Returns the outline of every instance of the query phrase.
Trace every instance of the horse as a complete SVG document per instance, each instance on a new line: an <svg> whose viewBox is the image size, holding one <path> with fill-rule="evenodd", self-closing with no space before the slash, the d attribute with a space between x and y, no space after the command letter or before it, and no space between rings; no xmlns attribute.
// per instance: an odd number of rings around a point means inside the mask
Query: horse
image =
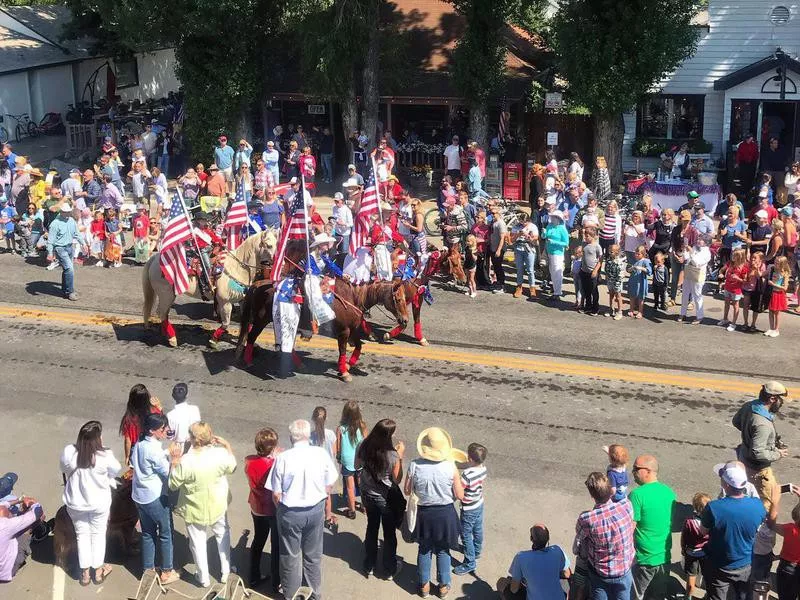
<svg viewBox="0 0 800 600"><path fill-rule="evenodd" d="M333 323L333 333L338 342L339 356L337 365L340 378L347 383L352 379L349 370L357 365L363 346L363 312L376 305L382 305L394 315L399 325L405 327L408 321L406 289L402 282L374 282L356 286L343 278L335 278L333 309L335 316ZM275 292L275 287L269 284L255 286L249 290L242 304L241 325L236 353L237 359L243 356L244 364L248 367L252 365L255 341L264 329L272 320L272 310ZM348 361L347 354L348 343L355 347Z"/></svg>
<svg viewBox="0 0 800 600"><path fill-rule="evenodd" d="M227 252L222 273L216 281L215 301L221 324L213 334L210 343L213 348L229 328L233 303L238 302L244 297L248 288L261 273L261 263L273 259L277 243L276 234L270 229L246 238L236 250ZM161 320L161 332L167 339L170 347L177 347L176 331L169 321L169 312L176 298L173 287L164 277L161 271L159 260L160 256L157 252L146 263L142 276L142 283L144 299L143 320L145 329L149 328L150 316L156 295L158 299L158 314ZM190 276L186 294L196 298L201 298L197 277Z"/></svg>
<svg viewBox="0 0 800 600"><path fill-rule="evenodd" d="M139 518L135 504L132 498L132 482L131 478L119 477L117 481L117 487L113 490L106 537L108 548L118 547L126 555L132 554L138 549L135 528ZM65 506L61 506L56 513L53 534L53 543L55 563L69 574L77 565L77 544L74 526Z"/></svg>
<svg viewBox="0 0 800 600"><path fill-rule="evenodd" d="M447 275L452 275L457 282L466 282L466 276L461 261L461 255L456 245L450 251L446 248L439 250L429 245L430 255L422 273L413 279L402 281L407 302L411 305L414 322L414 337L420 345L425 346L430 345L422 332L421 309L425 293L429 285L431 277L438 272ZM384 333L383 341L387 342L396 337L407 327L400 324L388 332Z"/></svg>

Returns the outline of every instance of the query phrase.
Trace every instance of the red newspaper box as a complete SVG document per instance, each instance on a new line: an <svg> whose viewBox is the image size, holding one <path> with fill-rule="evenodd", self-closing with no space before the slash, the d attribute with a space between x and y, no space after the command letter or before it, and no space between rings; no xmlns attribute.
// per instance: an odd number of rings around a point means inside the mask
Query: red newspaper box
<svg viewBox="0 0 800 600"><path fill-rule="evenodd" d="M510 200L517 201L521 201L523 192L523 167L521 163L505 163L503 166L503 197Z"/></svg>

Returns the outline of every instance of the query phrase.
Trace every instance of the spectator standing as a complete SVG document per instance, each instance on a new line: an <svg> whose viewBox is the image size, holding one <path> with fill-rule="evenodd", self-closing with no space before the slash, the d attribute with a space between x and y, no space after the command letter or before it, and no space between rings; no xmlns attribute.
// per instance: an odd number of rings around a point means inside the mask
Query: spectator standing
<svg viewBox="0 0 800 600"><path fill-rule="evenodd" d="M706 278L706 267L712 258L704 236L696 236L695 245L690 249L685 249L682 254L684 270L684 276L680 314L677 321L682 323L686 317L689 301L695 302L696 319L692 321L692 325L700 324L704 317L703 304L704 306L703 288Z"/></svg>
<svg viewBox="0 0 800 600"><path fill-rule="evenodd" d="M261 556L268 537L271 543L270 556L270 578L272 590L277 593L280 580L279 561L279 542L275 506L272 495L265 486L279 452L277 432L270 428L259 430L255 437L255 455L250 455L245 458L245 472L250 488L248 501L254 526L254 534L250 551L250 587L254 587L262 581L261 570Z"/></svg>
<svg viewBox="0 0 800 600"><path fill-rule="evenodd" d="M367 516L367 528L364 541L365 555L363 569L368 578L373 572L377 559L379 527L383 526L383 569L390 580L397 575L403 567L403 560L396 555L397 545L396 531L403 517L405 504L399 485L403 476L402 464L405 447L402 442L394 443L393 436L396 429L396 423L390 419L381 419L358 447L356 462L360 475L359 483Z"/></svg>
<svg viewBox="0 0 800 600"><path fill-rule="evenodd" d="M71 199L75 199L82 190L81 177L81 170L74 168L69 171L69 176L61 184L62 195Z"/></svg>
<svg viewBox="0 0 800 600"><path fill-rule="evenodd" d="M332 183L334 173L333 164L334 139L328 126L323 128L319 144L320 159L322 164L322 181L325 183Z"/></svg>
<svg viewBox="0 0 800 600"><path fill-rule="evenodd" d="M569 580L572 575L570 569L570 561L561 547L549 544L550 536L548 528L543 524L535 524L530 531L531 550L519 552L515 556L509 569L509 577L501 578L498 582L497 588L502 600L535 600L544 599L553 600L562 599L566 596L561 585L561 580Z"/></svg>
<svg viewBox="0 0 800 600"><path fill-rule="evenodd" d="M738 169L739 173L740 188L745 193L749 191L753 185L755 178L759 154L758 144L756 142L752 133L747 133L743 141L737 146L735 158L735 165Z"/></svg>
<svg viewBox="0 0 800 600"><path fill-rule="evenodd" d="M224 584L227 580L230 570L230 530L226 513L229 500L229 487L226 475L233 473L236 467L236 460L230 445L226 440L214 435L210 426L202 421L190 426L191 450L182 455L182 448L173 445L170 451L172 468L169 478L169 488L179 493L175 513L184 518L190 547L196 567L196 578L200 587L211 587L206 550L206 536L209 527L216 539L221 569L220 582Z"/></svg>
<svg viewBox="0 0 800 600"><path fill-rule="evenodd" d="M17 210L19 215L26 210L30 197L30 187L32 180L31 174L34 170L24 157L18 157L16 161L15 174L11 186L10 195L11 193L10 201Z"/></svg>
<svg viewBox="0 0 800 600"><path fill-rule="evenodd" d="M179 577L173 568L172 519L167 493L170 464L169 458L162 445L162 441L168 438L168 422L166 417L159 413L152 413L146 416L140 441L134 446L131 456L131 463L133 470L132 498L136 505L142 532L142 558L143 572L154 570L156 554L155 542L158 538L161 559L159 565L161 584L166 585L178 581Z"/></svg>
<svg viewBox="0 0 800 600"><path fill-rule="evenodd" d="M773 492L773 496L767 522L768 526L776 533L783 537L783 542L780 554L780 560L777 570L777 591L779 600L796 600L800 594L800 573L797 568L800 561L800 503L791 510L791 522L778 524L777 522L781 495L778 487ZM793 483L790 490L795 496L800 495L800 491Z"/></svg>
<svg viewBox="0 0 800 600"><path fill-rule="evenodd" d="M487 477L487 470L484 464L487 453L485 446L477 443L470 443L467 451L468 461L461 475L461 482L464 489L464 496L461 502L461 526L464 551L464 561L452 571L457 575L461 575L474 572L477 567L477 561L480 556L483 545L484 497L484 484Z"/></svg>
<svg viewBox="0 0 800 600"><path fill-rule="evenodd" d="M7 162L12 172L16 170L16 164L18 160L18 157L13 151L12 145L9 143L4 143L2 146L2 153L3 157Z"/></svg>
<svg viewBox="0 0 800 600"><path fill-rule="evenodd" d="M76 240L83 248L84 254L88 255L88 249L75 221L72 217L72 207L67 203L63 203L60 208L59 217L49 225L47 240L47 259L52 265L57 260L62 268L61 288L65 298L71 301L78 301L78 296L74 289L73 250L73 245Z"/></svg>
<svg viewBox="0 0 800 600"><path fill-rule="evenodd" d="M283 594L289 598L293 598L304 579L313 590L317 599L321 600L323 537L324 521L332 515L326 514L326 500L337 477L335 465L324 448L310 445L311 426L307 420L297 420L290 425L289 432L293 447L278 455L265 487L272 491L275 504L280 542L280 566Z"/></svg>
<svg viewBox="0 0 800 600"><path fill-rule="evenodd" d="M772 467L773 463L788 455L788 449L781 443L774 424L775 415L779 412L788 395L786 387L778 381L770 381L762 385L758 398L744 404L733 417L732 423L741 433L741 442L737 449L737 456L746 468L748 478L754 485L766 507L769 508L772 496L772 488L779 486Z"/></svg>
<svg viewBox="0 0 800 600"><path fill-rule="evenodd" d="M218 137L218 145L214 151L214 163L217 167L225 179L226 185L229 189L228 191L232 191L233 179L233 165L235 152L232 147L228 146L225 134ZM221 196L225 194L218 194Z"/></svg>
<svg viewBox="0 0 800 600"><path fill-rule="evenodd" d="M622 219L618 212L617 202L612 200L607 206L604 215L601 228L599 232L599 242L605 254L607 255L609 247L614 244L620 244L622 239Z"/></svg>
<svg viewBox="0 0 800 600"><path fill-rule="evenodd" d="M626 500L615 503L611 500L612 492L611 485L605 473L593 472L587 477L586 486L595 503L594 508L582 513L577 520L573 552L577 555L584 552L589 566L589 577L592 589L592 600L630 600L632 583L631 569L634 558L634 533L633 510L630 502Z"/></svg>
<svg viewBox="0 0 800 600"><path fill-rule="evenodd" d="M341 467L341 473L343 480L347 505L345 515L350 519L356 519L356 481L357 473L355 463L356 453L358 446L367 435L367 429L358 404L355 400L349 400L343 407L340 423L336 431L336 446Z"/></svg>
<svg viewBox="0 0 800 600"><path fill-rule="evenodd" d="M262 159L266 167L271 173L275 185L279 185L280 173L280 166L279 168L280 156L279 152L275 147L275 142L271 140L267 142L266 147L262 154Z"/></svg>
<svg viewBox="0 0 800 600"><path fill-rule="evenodd" d="M104 447L102 440L102 424L97 421L90 421L81 426L76 443L65 447L60 460L60 468L65 477L63 500L74 527L77 542L79 567L81 571L80 584L85 587L91 583L90 569L94 571L94 582L100 585L112 571L112 567L105 563L106 541L106 532L111 502L111 487L121 467L110 449Z"/></svg>
<svg viewBox="0 0 800 600"><path fill-rule="evenodd" d="M153 131L152 124L147 124L145 127L145 131L142 137L142 148L147 159L147 164L151 167L157 166L158 152L158 135Z"/></svg>
<svg viewBox="0 0 800 600"><path fill-rule="evenodd" d="M616 502L620 502L624 500L628 497L629 485L629 480L627 472L627 463L629 459L629 454L627 449L623 446L619 444L614 444L604 449L608 455L609 459L609 464L606 471L612 490L612 501Z"/></svg>
<svg viewBox="0 0 800 600"><path fill-rule="evenodd" d="M445 598L450 591L451 575L451 563L450 548L457 544L460 532L459 522L454 505L455 500L464 500L464 490L460 474L455 466L455 462L466 462L468 458L464 452L453 448L450 435L442 428L432 427L421 431L417 441L417 450L420 457L410 463L405 484L405 494L415 493L418 499L418 507L416 527L418 545L417 569L419 594L426 598L431 592L430 576L433 556L436 556L439 598Z"/></svg>
<svg viewBox="0 0 800 600"><path fill-rule="evenodd" d="M766 512L763 505L759 499L746 496L745 491L747 476L745 470L733 462L715 465L713 470L720 478L725 497L708 503L701 516L702 530L709 533L709 538L703 572L707 593L706 597L710 600L726 600L732 587L735 600L745 600L750 590L750 577L752 554L757 531L766 517Z"/></svg>
<svg viewBox="0 0 800 600"><path fill-rule="evenodd" d="M491 210L492 218L490 239L489 240L489 255L492 267L495 274L496 282L492 290L493 293L500 294L504 293L505 277L503 263L505 247L509 239L508 228L502 217L502 213L497 205L492 205Z"/></svg>
<svg viewBox="0 0 800 600"><path fill-rule="evenodd" d="M249 169L251 163L250 163L253 147L244 139L239 140L239 145L234 155L233 168L234 173L238 173L243 165L247 164Z"/></svg>
<svg viewBox="0 0 800 600"><path fill-rule="evenodd" d="M695 493L692 503L693 513L684 523L681 534L681 551L684 558L684 570L687 576L686 585L686 597L692 599L697 576L701 574L701 569L706 553L706 548L709 538L708 534L702 527L700 516L711 498L706 493Z"/></svg>
<svg viewBox="0 0 800 600"><path fill-rule="evenodd" d="M780 147L779 140L775 137L770 137L767 149L762 153L760 164L760 169L771 176L771 180L775 186L784 180L787 163L787 158L785 150Z"/></svg>
<svg viewBox="0 0 800 600"><path fill-rule="evenodd" d="M515 299L521 297L523 292L523 282L526 273L528 277L528 298L535 298L537 294L535 287L536 250L538 245L539 231L535 225L526 214L519 224L514 226L511 231L511 238L514 249L516 272L516 288L514 292Z"/></svg>
<svg viewBox="0 0 800 600"><path fill-rule="evenodd" d="M201 421L201 416L199 408L187 401L188 391L188 384L180 382L173 387L171 395L175 403L174 408L167 413L167 417L169 424L169 428L172 432L172 440L177 443L186 446L190 440L190 429L193 424ZM188 450L188 446L183 449Z"/></svg>
<svg viewBox="0 0 800 600"><path fill-rule="evenodd" d="M346 253L349 251L349 239L352 231L353 223L353 217L351 209L344 203L344 195L340 192L334 193L334 206L332 210L332 215L334 219L334 235L337 240L338 253Z"/></svg>
<svg viewBox="0 0 800 600"><path fill-rule="evenodd" d="M206 188L208 195L223 198L227 195L227 183L224 175L216 164L212 164L209 168L208 173L208 178L206 182Z"/></svg>
<svg viewBox="0 0 800 600"><path fill-rule="evenodd" d="M564 267L564 254L569 245L569 234L564 224L563 215L556 211L548 213L548 222L543 236L546 241L546 250L548 257L548 266L553 288L552 300L558 301L562 295L562 290Z"/></svg>
<svg viewBox="0 0 800 600"><path fill-rule="evenodd" d="M642 600L647 596L656 600L666 599L671 557L671 545L672 515L676 497L672 489L658 480L658 462L654 456L643 455L636 458L632 470L634 478L639 487L633 490L629 496L635 522L634 539L636 554L633 570L633 584L634 598Z"/></svg>
<svg viewBox="0 0 800 600"><path fill-rule="evenodd" d="M583 233L586 242L583 248L580 274L581 284L582 304L580 308L587 314L593 316L597 315L599 311L599 300L598 279L603 260L603 251L597 240L597 231L592 227L585 227Z"/></svg>
<svg viewBox="0 0 800 600"><path fill-rule="evenodd" d="M443 152L443 156L445 157L445 167L447 171L447 175L454 181L461 179L461 149L459 145L459 139L457 135L452 137L451 144L446 147Z"/></svg>

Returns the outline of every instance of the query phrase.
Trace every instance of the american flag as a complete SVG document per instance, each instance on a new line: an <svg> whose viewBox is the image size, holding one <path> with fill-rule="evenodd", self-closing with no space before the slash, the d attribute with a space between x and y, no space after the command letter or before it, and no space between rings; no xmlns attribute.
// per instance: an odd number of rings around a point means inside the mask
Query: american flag
<svg viewBox="0 0 800 600"><path fill-rule="evenodd" d="M498 128L498 138L501 143L505 141L505 137L509 129L510 114L507 109L507 101L505 97L504 97L500 108L500 112Z"/></svg>
<svg viewBox="0 0 800 600"><path fill-rule="evenodd" d="M354 225L351 237L349 243L349 251L351 256L355 256L356 251L365 245L370 236L370 216L378 213L378 192L376 184L374 170L371 170L368 179L367 184L364 190L359 210L354 220Z"/></svg>
<svg viewBox="0 0 800 600"><path fill-rule="evenodd" d="M226 233L226 247L228 251L234 251L240 246L247 233L248 211L244 196L243 185L238 185L235 198L227 214L223 225L223 229Z"/></svg>
<svg viewBox="0 0 800 600"><path fill-rule="evenodd" d="M307 226L304 199L305 192L301 190L294 196L292 205L290 210L291 216L282 233L273 262L272 275L272 280L276 282L280 281L283 269L283 265L287 246L290 239L304 239L307 234Z"/></svg>
<svg viewBox="0 0 800 600"><path fill-rule="evenodd" d="M188 274L184 242L192 238L192 227L179 196L175 193L172 203L160 250L160 264L163 277L173 286L176 296L185 293L188 288Z"/></svg>

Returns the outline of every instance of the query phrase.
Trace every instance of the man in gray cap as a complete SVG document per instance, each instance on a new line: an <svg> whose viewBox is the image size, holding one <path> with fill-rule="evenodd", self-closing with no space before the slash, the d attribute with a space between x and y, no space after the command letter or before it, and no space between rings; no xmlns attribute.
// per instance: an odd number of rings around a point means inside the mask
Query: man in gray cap
<svg viewBox="0 0 800 600"><path fill-rule="evenodd" d="M60 207L59 217L49 225L47 243L47 253L48 261L55 264L56 259L62 267L62 292L69 301L77 301L78 297L74 290L73 249L73 243L76 239L82 247L84 253L88 255L88 249L82 234L78 230L76 222L72 217L72 206L65 202Z"/></svg>
<svg viewBox="0 0 800 600"><path fill-rule="evenodd" d="M788 454L788 449L780 440L775 428L774 419L783 404L788 398L788 392L785 386L777 381L768 381L762 386L757 399L745 403L737 412L733 418L732 423L741 433L741 442L737 449L738 458L745 466L748 477L755 486L766 508L770 509L773 488L779 485L771 465Z"/></svg>

